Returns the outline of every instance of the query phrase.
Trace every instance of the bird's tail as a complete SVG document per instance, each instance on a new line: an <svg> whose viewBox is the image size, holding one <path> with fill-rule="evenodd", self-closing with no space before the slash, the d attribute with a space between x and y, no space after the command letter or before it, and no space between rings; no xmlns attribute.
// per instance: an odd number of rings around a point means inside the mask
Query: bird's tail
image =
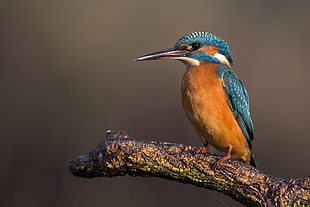
<svg viewBox="0 0 310 207"><path fill-rule="evenodd" d="M251 155L250 165L255 166L253 167L257 168L257 165L254 158L254 154L252 152Z"/></svg>

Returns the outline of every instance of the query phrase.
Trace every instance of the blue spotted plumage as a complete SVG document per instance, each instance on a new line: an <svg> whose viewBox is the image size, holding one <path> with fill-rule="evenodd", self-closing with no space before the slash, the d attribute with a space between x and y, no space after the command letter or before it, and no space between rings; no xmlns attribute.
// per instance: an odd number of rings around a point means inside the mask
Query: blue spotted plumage
<svg viewBox="0 0 310 207"><path fill-rule="evenodd" d="M250 116L250 112L249 99L247 91L240 80L237 76L232 70L229 69L224 72L221 75L223 79L225 91L226 93L228 102L233 114L237 121L245 136L249 141L249 142L248 143L251 148L251 143L250 141L253 140L254 136L254 129L252 121ZM222 65L219 67L228 67Z"/></svg>
<svg viewBox="0 0 310 207"><path fill-rule="evenodd" d="M242 82L231 68L234 62L230 49L227 43L217 36L206 32L193 32L182 37L178 40L173 48L152 53L137 58L138 61L146 60L167 59L174 59L183 61L187 68L182 81L182 98L183 106L187 116L193 125L204 144L209 144L220 150L227 152L227 155L220 160L220 162L230 158L231 156L255 167L256 165L252 151L252 146L251 142L254 137L254 129L250 114L249 98L246 90Z"/></svg>
<svg viewBox="0 0 310 207"><path fill-rule="evenodd" d="M234 72L228 67L222 64L220 66L221 70L218 71L224 71L220 76L222 77L227 98L230 108L243 133L246 137L248 146L252 153L252 146L251 142L254 138L254 128L252 120L250 114L250 110L249 99L247 91L243 84ZM251 155L251 165L256 166L253 153ZM226 68L225 70L222 68Z"/></svg>

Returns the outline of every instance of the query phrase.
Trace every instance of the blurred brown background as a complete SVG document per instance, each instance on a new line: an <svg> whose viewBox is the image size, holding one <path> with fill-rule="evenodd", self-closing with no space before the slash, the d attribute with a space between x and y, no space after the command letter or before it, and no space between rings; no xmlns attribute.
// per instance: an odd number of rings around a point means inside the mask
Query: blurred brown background
<svg viewBox="0 0 310 207"><path fill-rule="evenodd" d="M181 63L172 61L134 62L133 58L151 52L172 47L182 35L195 31L207 31L217 34L229 43L236 62L234 69L247 87L250 95L252 116L255 126L254 153L260 169L269 174L286 178L308 177L310 169L309 160L310 85L309 48L310 26L309 1L204 1L200 0L158 1L133 0L129 1L83 1L73 0L51 1L34 1L1 0L0 5L0 36L1 144L0 201L2 206L109 206L195 206L240 206L240 204L218 193L188 185L156 178L124 177L88 179L73 177L68 170L68 163L74 155L87 153L102 140L107 129L125 130L133 137L148 140L163 140L199 146L200 141L183 113L180 98L180 84L184 68Z"/></svg>

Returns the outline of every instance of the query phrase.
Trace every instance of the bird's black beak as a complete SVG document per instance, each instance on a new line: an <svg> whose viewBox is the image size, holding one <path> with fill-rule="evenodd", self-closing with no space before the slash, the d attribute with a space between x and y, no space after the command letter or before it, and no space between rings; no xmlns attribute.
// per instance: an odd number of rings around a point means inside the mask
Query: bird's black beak
<svg viewBox="0 0 310 207"><path fill-rule="evenodd" d="M142 56L134 59L136 61L154 60L165 59L174 59L176 57L183 57L189 52L186 50L179 50L174 48L170 48L170 49L163 50L148 54Z"/></svg>

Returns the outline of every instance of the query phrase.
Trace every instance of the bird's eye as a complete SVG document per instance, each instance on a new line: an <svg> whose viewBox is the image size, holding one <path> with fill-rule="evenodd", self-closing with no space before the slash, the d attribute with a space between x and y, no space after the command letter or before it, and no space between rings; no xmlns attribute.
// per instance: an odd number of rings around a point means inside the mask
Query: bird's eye
<svg viewBox="0 0 310 207"><path fill-rule="evenodd" d="M191 44L193 50L197 50L197 49L201 48L201 43L197 42L195 42Z"/></svg>

